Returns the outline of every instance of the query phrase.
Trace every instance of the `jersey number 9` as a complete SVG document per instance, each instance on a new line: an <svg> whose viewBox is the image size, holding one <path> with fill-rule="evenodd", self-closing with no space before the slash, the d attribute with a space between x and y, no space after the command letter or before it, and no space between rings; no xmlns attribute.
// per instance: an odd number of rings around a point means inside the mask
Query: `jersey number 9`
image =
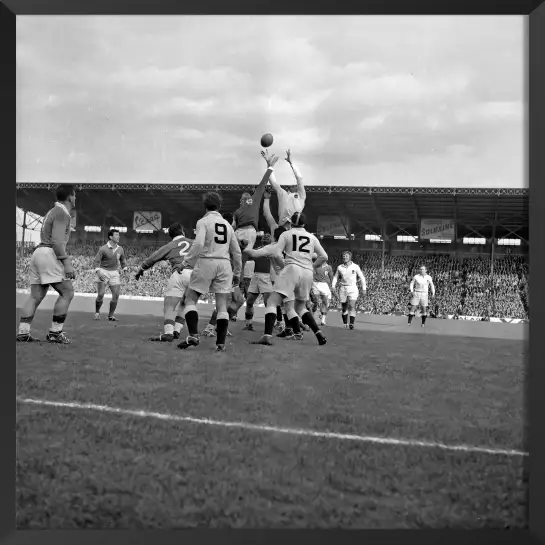
<svg viewBox="0 0 545 545"><path fill-rule="evenodd" d="M220 224L216 223L214 227L215 227L215 232L216 236L214 238L215 243L220 244L226 244L227 242L227 226L224 224Z"/></svg>

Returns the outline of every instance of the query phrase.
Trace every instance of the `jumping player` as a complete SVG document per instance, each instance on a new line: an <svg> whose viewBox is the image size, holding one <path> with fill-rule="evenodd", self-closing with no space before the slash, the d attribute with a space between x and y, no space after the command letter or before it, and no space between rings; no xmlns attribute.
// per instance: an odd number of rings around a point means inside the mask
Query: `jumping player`
<svg viewBox="0 0 545 545"><path fill-rule="evenodd" d="M327 318L331 296L331 284L334 274L331 266L326 262L314 269L314 279L312 291L317 299L320 310L320 325L325 326L327 322Z"/></svg>
<svg viewBox="0 0 545 545"><path fill-rule="evenodd" d="M254 309L255 302L260 294L262 294L265 307L266 307L270 295L274 290L271 278L271 265L270 258L266 257L258 257L253 261L248 260L247 263L255 263L254 269L247 295L245 316L246 324L243 330L254 331L253 323ZM264 233L261 242L261 248L271 243L272 239L268 233Z"/></svg>
<svg viewBox="0 0 545 545"><path fill-rule="evenodd" d="M189 267L183 268L182 264L194 241L185 237L184 227L178 222L171 224L168 230L169 236L173 239L169 243L161 247L145 260L140 267L135 277L137 281L143 276L145 271L151 269L156 263L167 260L173 269L164 295L164 333L149 339L154 342L169 342L179 338L185 320L183 316L183 299L193 270ZM178 313L175 311L179 308Z"/></svg>
<svg viewBox="0 0 545 545"><path fill-rule="evenodd" d="M428 313L428 289L431 288L432 297L435 297L435 288L431 276L428 274L425 266L421 266L419 269L419 274L416 274L411 281L410 286L410 290L412 297L410 304L410 309L408 319L409 327L410 326L414 317L417 307L420 306L422 310L421 319L422 320L421 327L425 327L425 324Z"/></svg>
<svg viewBox="0 0 545 545"><path fill-rule="evenodd" d="M63 331L63 327L74 293L72 281L76 276L70 258L67 254L66 248L71 232L71 211L75 208L76 194L73 185L60 185L56 191L56 202L54 207L47 213L43 221L40 236L40 243L34 251L31 258L29 279L30 287L30 295L21 310L21 315L17 338L17 342L34 342L39 340L30 334L31 325L36 311L43 300L50 285L59 295L53 310L53 320L45 340L51 343L70 344L70 340Z"/></svg>
<svg viewBox="0 0 545 545"><path fill-rule="evenodd" d="M95 282L97 286L97 297L95 303L95 311L94 320L100 320L100 310L103 303L106 287L109 286L112 296L108 317L108 321L118 321L114 314L117 306L120 293L121 283L119 269L126 270L126 264L123 247L119 246L120 234L118 230L114 229L110 229L108 233L108 241L106 245L100 247L94 261L98 266L95 270Z"/></svg>
<svg viewBox="0 0 545 545"><path fill-rule="evenodd" d="M272 245L266 246L258 250L245 250L249 257L276 256L284 254L285 265L275 279L274 291L269 297L266 310L264 335L254 344L271 345L271 339L276 317L276 307L284 302L289 325L293 332L287 339L301 340L303 336L299 323L299 318L312 329L320 345L326 344L326 338L320 330L311 312L306 307L313 281L313 268L312 255L314 251L318 256L315 265L321 265L327 258L327 254L316 237L304 229L306 217L302 214L295 213L290 222L292 229L282 234L278 242Z"/></svg>
<svg viewBox="0 0 545 545"><path fill-rule="evenodd" d="M338 267L332 282L332 288L334 291L338 280L340 280L340 286L338 292L338 297L342 306L342 317L344 328L354 329L354 325L356 314L356 304L359 294L357 283L359 277L364 297L366 294L366 281L360 266L352 262L352 252L346 251L341 254L343 262ZM350 320L350 324L348 326L348 316Z"/></svg>
<svg viewBox="0 0 545 545"><path fill-rule="evenodd" d="M225 341L228 329L229 317L227 310L227 301L234 285L239 285L242 263L241 251L231 224L224 219L219 212L222 202L220 195L215 192L209 192L204 195L205 216L197 222L195 239L192 248L182 264L185 266L193 266L190 282L185 294L185 317L189 335L186 340L177 346L183 349L193 346L198 346L199 342L198 316L197 303L201 295L211 292L215 293L217 313L217 328L216 351L225 351Z"/></svg>

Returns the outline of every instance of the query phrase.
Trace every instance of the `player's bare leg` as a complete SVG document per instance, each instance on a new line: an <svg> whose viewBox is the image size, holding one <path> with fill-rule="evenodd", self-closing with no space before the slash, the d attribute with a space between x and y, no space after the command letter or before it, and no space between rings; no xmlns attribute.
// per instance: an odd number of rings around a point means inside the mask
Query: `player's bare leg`
<svg viewBox="0 0 545 545"><path fill-rule="evenodd" d="M326 338L316 323L313 313L309 311L307 307L303 301L295 301L295 308L300 314L302 320L305 325L308 325L315 335L318 341L319 345L324 345L328 342Z"/></svg>
<svg viewBox="0 0 545 545"><path fill-rule="evenodd" d="M251 344L258 344L268 346L272 345L272 338L276 317L277 307L282 305L283 297L281 294L274 292L269 295L265 313L265 324L264 335L257 341L252 342Z"/></svg>
<svg viewBox="0 0 545 545"><path fill-rule="evenodd" d="M184 349L191 347L195 347L199 345L198 319L199 320L197 307L197 303L201 295L201 294L188 287L185 294L185 317L188 333L186 340L178 344L178 348Z"/></svg>
<svg viewBox="0 0 545 545"><path fill-rule="evenodd" d="M117 307L121 289L121 285L110 285L110 289L112 296L109 309L108 320L111 321L118 321L115 315L115 311Z"/></svg>
<svg viewBox="0 0 545 545"><path fill-rule="evenodd" d="M341 303L342 309L342 316L343 326L345 329L348 328L348 301Z"/></svg>
<svg viewBox="0 0 545 545"><path fill-rule="evenodd" d="M64 280L63 282L52 284L51 285L59 295L58 299L55 303L53 311L53 318L51 326L46 338L46 340L52 343L63 344L69 344L71 342L64 332L63 328L71 302L74 296L74 289L71 280Z"/></svg>
<svg viewBox="0 0 545 545"><path fill-rule="evenodd" d="M30 331L33 319L36 311L46 295L49 287L49 285L41 285L35 284L30 286L30 294L21 310L19 327L18 328L18 333L16 338L18 342L39 342L39 340L31 335Z"/></svg>
<svg viewBox="0 0 545 545"><path fill-rule="evenodd" d="M354 331L354 327L356 315L356 301L351 299L348 299L348 303L349 325L349 329Z"/></svg>
<svg viewBox="0 0 545 545"><path fill-rule="evenodd" d="M329 298L325 295L320 295L321 319L320 325L325 326L327 323L327 318L329 307Z"/></svg>
<svg viewBox="0 0 545 545"><path fill-rule="evenodd" d="M217 324L216 329L217 333L216 346L216 351L220 352L225 351L225 344L229 323L229 314L227 311L229 293L215 293L217 313Z"/></svg>
<svg viewBox="0 0 545 545"><path fill-rule="evenodd" d="M174 339L176 311L182 300L182 297L166 296L164 299L164 332L160 335L151 337L149 341L158 342L172 342Z"/></svg>
<svg viewBox="0 0 545 545"><path fill-rule="evenodd" d="M99 321L100 317L100 310L102 306L104 299L106 288L106 284L103 282L97 282L97 297L95 301L95 312L94 319Z"/></svg>
<svg viewBox="0 0 545 545"><path fill-rule="evenodd" d="M408 318L408 325L410 326L415 315L416 311L416 306L412 305L410 307Z"/></svg>

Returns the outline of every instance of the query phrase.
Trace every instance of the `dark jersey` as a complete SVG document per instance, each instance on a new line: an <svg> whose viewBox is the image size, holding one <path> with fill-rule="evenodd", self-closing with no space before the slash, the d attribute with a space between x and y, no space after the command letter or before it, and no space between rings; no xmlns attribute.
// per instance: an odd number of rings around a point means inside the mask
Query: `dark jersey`
<svg viewBox="0 0 545 545"><path fill-rule="evenodd" d="M234 214L234 219L236 228L239 228L247 226L252 226L257 230L258 226L260 206L272 169L268 169L259 185L257 187L252 196L237 209Z"/></svg>
<svg viewBox="0 0 545 545"><path fill-rule="evenodd" d="M114 247L109 241L107 244L99 248L99 250L95 258L99 263L100 268L110 271L117 271L120 267L125 268L126 264L123 247L117 245Z"/></svg>
<svg viewBox="0 0 545 545"><path fill-rule="evenodd" d="M179 236L174 238L171 242L161 247L145 260L141 266L142 270L146 270L152 267L157 263L161 261L169 261L173 271L181 267L184 260L192 246L194 241L183 236Z"/></svg>
<svg viewBox="0 0 545 545"><path fill-rule="evenodd" d="M71 219L70 214L64 205L57 203L46 215L43 221L40 236L40 246L53 248L57 257L61 259L66 257L66 248L71 232Z"/></svg>
<svg viewBox="0 0 545 545"><path fill-rule="evenodd" d="M267 257L262 256L254 259L255 264L254 273L266 274L270 274L270 270L271 264L270 259Z"/></svg>

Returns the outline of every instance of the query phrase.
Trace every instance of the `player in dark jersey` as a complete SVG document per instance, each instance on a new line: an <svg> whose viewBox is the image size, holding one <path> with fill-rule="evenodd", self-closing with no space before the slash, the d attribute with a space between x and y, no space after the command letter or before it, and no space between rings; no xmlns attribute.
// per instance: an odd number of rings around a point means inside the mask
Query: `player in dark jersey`
<svg viewBox="0 0 545 545"><path fill-rule="evenodd" d="M254 304L259 295L262 294L265 306L266 306L269 296L274 290L273 284L271 280L271 262L269 257L263 256L253 259L255 264L253 275L251 279L246 302L246 307L245 316L246 324L243 330L254 331L253 324L254 308ZM270 244L272 240L271 234L265 233L261 240L260 248Z"/></svg>
<svg viewBox="0 0 545 545"><path fill-rule="evenodd" d="M175 339L179 339L185 320L183 316L183 303L186 289L189 284L192 268L188 266L184 267L183 262L193 243L192 239L186 238L183 226L177 222L169 226L169 235L172 241L158 249L142 263L136 275L137 281L141 278L146 270L151 268L160 261L168 261L173 269L164 296L164 333L149 339L155 342L170 342Z"/></svg>
<svg viewBox="0 0 545 545"><path fill-rule="evenodd" d="M70 258L67 254L66 248L71 232L71 212L75 208L76 194L73 185L60 185L56 191L56 204L44 217L40 234L40 243L33 252L30 264L30 295L21 310L21 315L17 338L17 342L34 342L39 340L30 334L31 325L36 311L47 293L49 286L53 287L58 293L59 297L55 303L53 311L53 320L46 338L49 343L70 344L70 340L63 331L63 327L74 293L72 281L76 276Z"/></svg>

